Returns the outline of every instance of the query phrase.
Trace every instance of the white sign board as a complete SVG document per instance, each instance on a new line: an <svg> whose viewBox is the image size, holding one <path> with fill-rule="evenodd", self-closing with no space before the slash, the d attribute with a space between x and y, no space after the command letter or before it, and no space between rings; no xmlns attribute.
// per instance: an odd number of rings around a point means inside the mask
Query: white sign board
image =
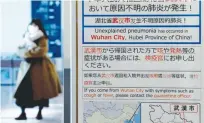
<svg viewBox="0 0 204 123"><path fill-rule="evenodd" d="M203 52L202 39L202 1L176 0L90 0L77 2L77 46L76 50L77 54L76 62L77 86L77 105L77 123L203 123L202 116L203 92L203 62L202 57Z"/></svg>

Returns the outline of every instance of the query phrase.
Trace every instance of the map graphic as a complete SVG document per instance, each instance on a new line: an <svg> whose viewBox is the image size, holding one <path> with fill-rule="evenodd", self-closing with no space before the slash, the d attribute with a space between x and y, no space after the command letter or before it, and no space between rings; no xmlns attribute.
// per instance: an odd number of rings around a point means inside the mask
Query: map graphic
<svg viewBox="0 0 204 123"><path fill-rule="evenodd" d="M200 115L199 110L200 106L199 104L173 103L143 103L141 104L142 110L142 116L141 118L143 123L200 123ZM147 117L148 115L148 119Z"/></svg>
<svg viewBox="0 0 204 123"><path fill-rule="evenodd" d="M147 103L133 102L113 101L109 102L99 101L86 101L88 102L84 102L83 123L200 123L200 117L199 104L186 104L166 103Z"/></svg>
<svg viewBox="0 0 204 123"><path fill-rule="evenodd" d="M91 101L89 102L85 102L84 105L84 122L82 123L140 123L141 118L140 107L140 103L134 103L116 102L95 102Z"/></svg>

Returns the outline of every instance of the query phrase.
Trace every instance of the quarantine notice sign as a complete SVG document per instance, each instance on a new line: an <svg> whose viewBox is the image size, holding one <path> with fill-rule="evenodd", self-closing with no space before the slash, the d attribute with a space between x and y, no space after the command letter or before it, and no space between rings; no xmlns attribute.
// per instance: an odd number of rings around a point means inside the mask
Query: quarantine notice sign
<svg viewBox="0 0 204 123"><path fill-rule="evenodd" d="M202 29L202 6L203 2L195 0L89 0L85 1L77 1L77 67L76 71L77 77L77 123L204 123L202 111L203 99L204 74L203 70L204 66L203 56Z"/></svg>

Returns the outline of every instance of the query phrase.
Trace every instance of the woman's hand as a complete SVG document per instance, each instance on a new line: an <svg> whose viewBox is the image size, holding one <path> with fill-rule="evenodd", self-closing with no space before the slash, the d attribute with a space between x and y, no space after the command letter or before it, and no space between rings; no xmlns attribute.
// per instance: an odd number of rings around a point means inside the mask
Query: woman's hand
<svg viewBox="0 0 204 123"><path fill-rule="evenodd" d="M18 46L18 49L21 49L26 48L26 44L22 44Z"/></svg>
<svg viewBox="0 0 204 123"><path fill-rule="evenodd" d="M37 47L33 48L27 52L25 54L26 57L31 58L36 58L37 56L37 58L41 57L45 57L47 55L48 49L48 43L46 38L42 38L44 39L40 39L40 41Z"/></svg>
<svg viewBox="0 0 204 123"><path fill-rule="evenodd" d="M18 49L23 49L25 47L21 46L18 46Z"/></svg>

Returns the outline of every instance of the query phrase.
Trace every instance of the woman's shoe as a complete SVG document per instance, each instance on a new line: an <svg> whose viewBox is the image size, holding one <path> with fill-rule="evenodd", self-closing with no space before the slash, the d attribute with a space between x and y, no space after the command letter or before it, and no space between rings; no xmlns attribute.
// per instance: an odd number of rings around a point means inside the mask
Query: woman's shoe
<svg viewBox="0 0 204 123"><path fill-rule="evenodd" d="M36 119L41 120L43 119L41 112L40 114L39 112L36 118Z"/></svg>
<svg viewBox="0 0 204 123"><path fill-rule="evenodd" d="M26 113L22 113L19 117L15 118L15 120L27 120Z"/></svg>

